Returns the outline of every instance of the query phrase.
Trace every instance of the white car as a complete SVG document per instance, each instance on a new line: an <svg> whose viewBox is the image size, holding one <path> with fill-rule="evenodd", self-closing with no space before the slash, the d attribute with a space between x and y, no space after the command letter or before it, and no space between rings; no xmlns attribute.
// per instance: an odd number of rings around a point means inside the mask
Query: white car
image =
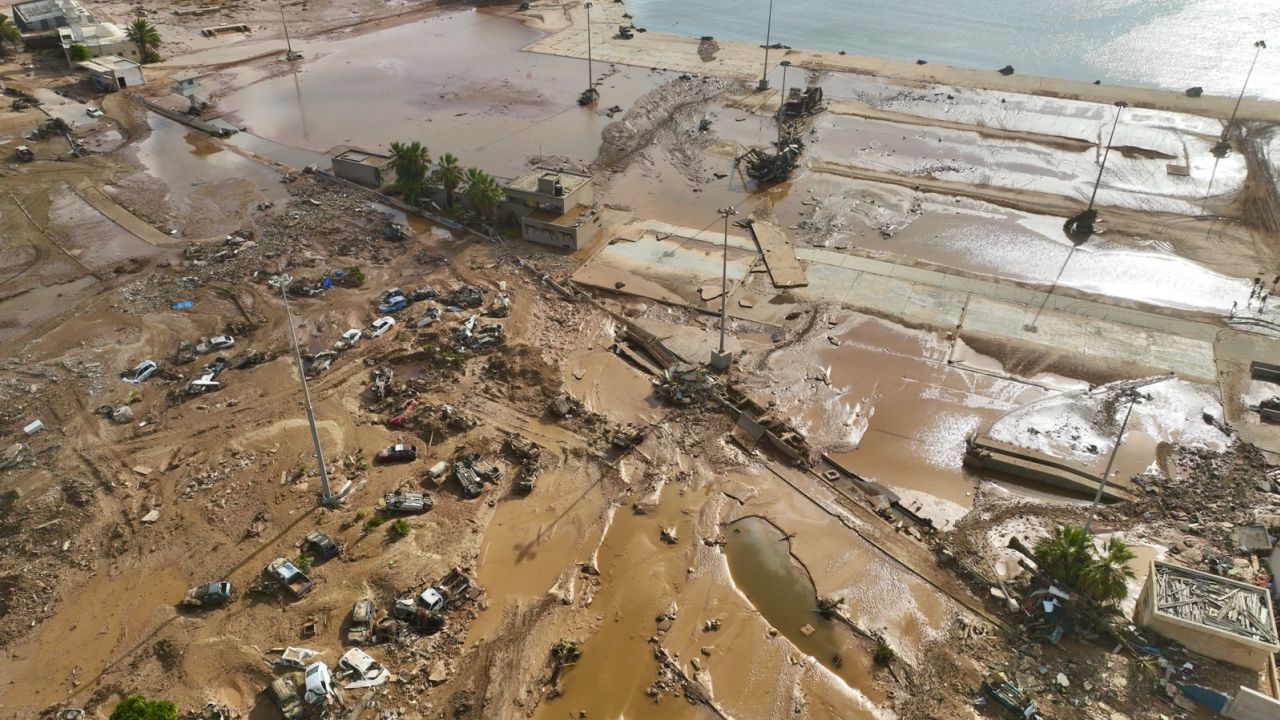
<svg viewBox="0 0 1280 720"><path fill-rule="evenodd" d="M153 360L144 360L136 366L126 371L122 375L122 379L126 382L135 384L143 382L153 375L158 370L158 366Z"/></svg>
<svg viewBox="0 0 1280 720"><path fill-rule="evenodd" d="M86 111L87 116L91 118L95 118L103 117L104 113L100 109L93 107L88 107Z"/></svg>
<svg viewBox="0 0 1280 720"><path fill-rule="evenodd" d="M231 347L234 345L235 341L233 337L228 335L222 335L209 338L208 343L210 350L219 350Z"/></svg>
<svg viewBox="0 0 1280 720"><path fill-rule="evenodd" d="M344 686L349 689L372 687L385 683L390 676L390 672L366 652L358 648L351 648L342 656L337 665L340 674L345 674L353 677L354 681Z"/></svg>
<svg viewBox="0 0 1280 720"><path fill-rule="evenodd" d="M383 316L374 320L370 327L370 337L378 337L389 331L396 323L395 319L387 316Z"/></svg>
<svg viewBox="0 0 1280 720"><path fill-rule="evenodd" d="M353 347L363 336L362 330L353 328L344 332L341 336L340 343L347 347Z"/></svg>
<svg viewBox="0 0 1280 720"><path fill-rule="evenodd" d="M331 674L327 665L320 660L307 667L304 674L305 682L304 700L307 704L314 705L326 702L334 690Z"/></svg>

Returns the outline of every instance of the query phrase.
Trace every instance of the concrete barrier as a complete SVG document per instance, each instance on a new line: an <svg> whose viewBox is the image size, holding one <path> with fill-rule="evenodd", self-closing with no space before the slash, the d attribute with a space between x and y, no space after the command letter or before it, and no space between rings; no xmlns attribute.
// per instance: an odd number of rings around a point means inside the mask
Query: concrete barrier
<svg viewBox="0 0 1280 720"><path fill-rule="evenodd" d="M1240 687L1238 691L1222 712L1224 716L1233 720L1275 720L1280 717L1280 702L1263 694L1245 687Z"/></svg>

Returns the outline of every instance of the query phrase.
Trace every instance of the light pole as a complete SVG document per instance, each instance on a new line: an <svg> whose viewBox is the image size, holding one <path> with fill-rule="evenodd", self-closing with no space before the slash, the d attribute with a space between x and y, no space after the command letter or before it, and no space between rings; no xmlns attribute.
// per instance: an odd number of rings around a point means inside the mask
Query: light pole
<svg viewBox="0 0 1280 720"><path fill-rule="evenodd" d="M582 96L588 101L582 104L587 104L595 99L597 92L594 86L594 81L592 53L591 30L590 11L594 5L590 2L586 2L585 7L587 16L586 23L586 28L588 51L588 87Z"/></svg>
<svg viewBox="0 0 1280 720"><path fill-rule="evenodd" d="M769 0L764 62L762 76L758 84L758 90L761 91L767 90L769 86L767 75L769 66L768 61L768 56L771 43L771 24L773 0Z"/></svg>
<svg viewBox="0 0 1280 720"><path fill-rule="evenodd" d="M1124 101L1117 101L1115 105L1117 109L1106 147L1104 149L1103 155L1100 167L1086 212L1093 211L1097 193L1098 191L1110 150L1122 111L1124 108L1128 107L1128 103Z"/></svg>
<svg viewBox="0 0 1280 720"><path fill-rule="evenodd" d="M731 356L725 349L727 318L727 258L729 218L737 214L736 207L730 206L716 211L724 220L724 228L722 258L722 288L721 297L719 347L718 351L712 353L710 364L713 369L722 372L728 370L731 364Z"/></svg>
<svg viewBox="0 0 1280 720"><path fill-rule="evenodd" d="M782 86L780 93L780 103L778 111L779 116L783 113L786 101L786 79L787 69L793 64L788 60L784 60L779 63L783 68Z"/></svg>
<svg viewBox="0 0 1280 720"><path fill-rule="evenodd" d="M292 50L290 38L283 8L283 0L278 0L278 5L281 16L284 33L286 40L287 49L286 58L289 62L302 58L301 53L297 53Z"/></svg>
<svg viewBox="0 0 1280 720"><path fill-rule="evenodd" d="M1259 40L1254 43L1255 53L1241 90L1233 107L1233 111L1221 137L1220 142L1215 145L1213 152L1220 157L1225 156L1230 150L1229 135L1231 127L1234 123L1242 100L1261 50L1266 48L1265 40Z"/></svg>
<svg viewBox="0 0 1280 720"><path fill-rule="evenodd" d="M302 359L294 327L294 323L287 297L287 283L281 283L282 296L285 308L290 336L294 349L299 375L303 390L305 410L310 429L319 466L319 470L322 486L322 505L328 507L333 503L333 499L326 465L321 446L307 383Z"/></svg>

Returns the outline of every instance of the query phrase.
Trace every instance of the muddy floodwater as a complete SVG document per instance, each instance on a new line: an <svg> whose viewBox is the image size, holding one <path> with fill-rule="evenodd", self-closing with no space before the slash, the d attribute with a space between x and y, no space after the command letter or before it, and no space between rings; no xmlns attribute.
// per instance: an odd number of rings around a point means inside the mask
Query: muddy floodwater
<svg viewBox="0 0 1280 720"><path fill-rule="evenodd" d="M808 572L791 555L788 536L768 521L752 515L735 522L727 529L725 551L734 583L742 591L770 625L778 630L799 649L814 658L854 686L857 682L856 667L846 664L846 659L853 663L861 661L856 654L850 654L850 631L823 617L818 610L816 590Z"/></svg>
<svg viewBox="0 0 1280 720"><path fill-rule="evenodd" d="M519 51L540 37L540 33L503 16L473 11L456 11L368 34L298 42L306 57L299 70L258 80L226 96L220 104L235 122L253 134L284 145L324 152L341 144L384 150L391 141L419 140L436 156L450 151L466 164L509 178L527 168L529 159L538 155L564 157L583 164L595 158L603 128L612 120L605 111L615 105L628 108L634 100L669 77L669 73L597 63L594 68L602 97L596 106L584 109L575 102L589 80L586 62Z"/></svg>

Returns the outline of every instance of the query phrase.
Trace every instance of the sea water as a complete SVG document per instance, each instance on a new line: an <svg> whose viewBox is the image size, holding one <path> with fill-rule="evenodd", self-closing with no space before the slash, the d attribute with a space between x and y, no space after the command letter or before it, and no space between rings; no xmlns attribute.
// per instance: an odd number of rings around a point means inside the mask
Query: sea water
<svg viewBox="0 0 1280 720"><path fill-rule="evenodd" d="M791 46L992 69L1011 64L1017 72L1091 82L1146 86L1180 90L1199 85L1209 94L1238 94L1255 52L1254 41L1269 40L1272 47L1262 51L1248 87L1248 96L1280 99L1280 0L773 0L771 42ZM637 26L656 31L764 43L770 0L625 0Z"/></svg>

